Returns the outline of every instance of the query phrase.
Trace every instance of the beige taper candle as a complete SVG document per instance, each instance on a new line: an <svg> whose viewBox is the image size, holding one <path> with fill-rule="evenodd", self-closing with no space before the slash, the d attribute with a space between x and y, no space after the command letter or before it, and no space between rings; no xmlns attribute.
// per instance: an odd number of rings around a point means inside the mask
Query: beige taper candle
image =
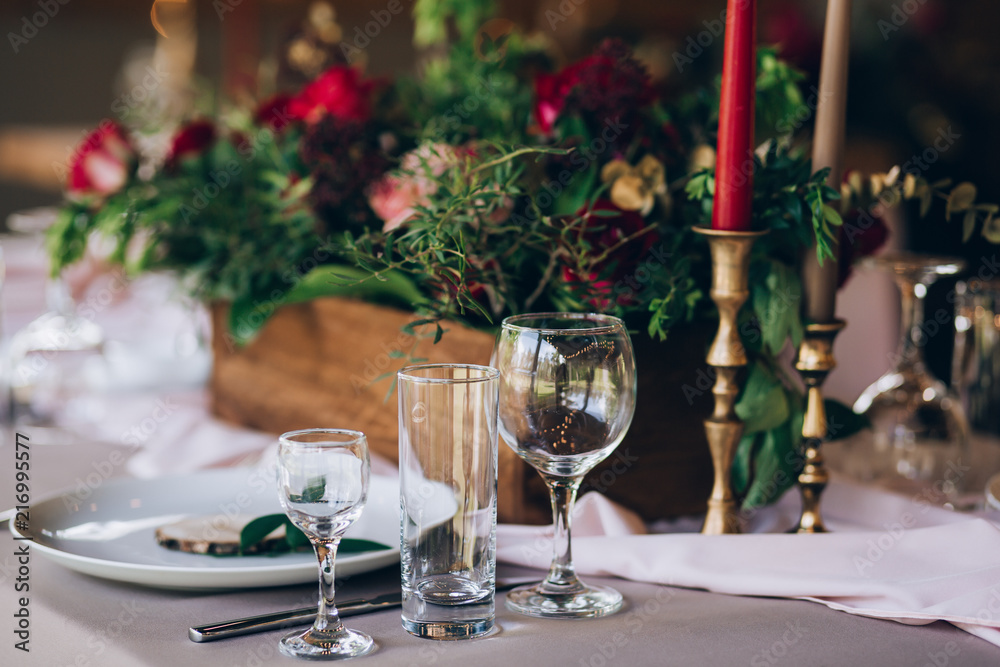
<svg viewBox="0 0 1000 667"><path fill-rule="evenodd" d="M814 134L813 157L813 170L831 168L827 183L839 193L843 167L850 31L851 0L828 0ZM835 303L838 278L837 259L839 248L834 245L835 258L825 260L820 267L814 248L807 250L803 264L804 313L807 321L823 323L832 321L835 317Z"/></svg>

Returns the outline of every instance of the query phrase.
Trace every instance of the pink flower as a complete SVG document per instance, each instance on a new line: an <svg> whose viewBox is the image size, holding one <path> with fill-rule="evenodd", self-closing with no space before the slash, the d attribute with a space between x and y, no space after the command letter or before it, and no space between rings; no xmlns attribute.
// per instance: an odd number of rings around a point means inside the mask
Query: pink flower
<svg viewBox="0 0 1000 667"><path fill-rule="evenodd" d="M387 232L393 230L412 217L416 212L417 205L427 202L428 197L433 193L424 188L414 179L409 179L393 174L386 174L370 188L368 194L369 204L378 217L384 221L383 231Z"/></svg>
<svg viewBox="0 0 1000 667"><path fill-rule="evenodd" d="M437 182L433 179L443 174L448 169L460 166L461 150L446 144L424 144L403 156L399 169L384 175L369 188L368 195L369 204L378 217L384 221L383 231L391 231L413 217L419 207L427 205L431 196L437 192L438 187Z"/></svg>
<svg viewBox="0 0 1000 667"><path fill-rule="evenodd" d="M137 155L123 128L116 123L107 121L91 132L77 148L70 160L67 188L70 194L78 196L95 195L105 196L115 193L124 187L135 168L137 160Z"/></svg>

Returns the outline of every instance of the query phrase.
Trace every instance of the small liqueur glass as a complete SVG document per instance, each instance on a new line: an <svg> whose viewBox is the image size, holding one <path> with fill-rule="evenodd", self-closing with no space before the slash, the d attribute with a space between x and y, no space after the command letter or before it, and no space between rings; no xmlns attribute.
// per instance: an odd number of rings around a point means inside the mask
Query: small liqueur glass
<svg viewBox="0 0 1000 667"><path fill-rule="evenodd" d="M546 313L515 316L504 319L494 352L492 365L500 371L499 433L502 439L524 460L537 470L550 490L555 532L553 561L544 582L512 590L504 602L509 609L529 616L563 618L599 617L619 611L624 600L619 592L607 587L587 585L578 579L572 562L571 539L571 515L579 486L587 472L612 453L622 440L635 413L636 369L632 345L624 324L616 317L592 314Z"/></svg>
<svg viewBox="0 0 1000 667"><path fill-rule="evenodd" d="M337 429L307 429L283 434L279 440L278 463L278 485L280 501L291 522L306 534L315 549L320 569L319 585L320 591L318 612L313 626L304 632L293 632L280 639L279 650L283 655L313 659L338 659L362 656L374 651L375 643L371 637L361 632L344 628L334 602L334 567L337 548L345 532L360 516L366 503L370 476L369 452L365 435L357 431Z"/></svg>

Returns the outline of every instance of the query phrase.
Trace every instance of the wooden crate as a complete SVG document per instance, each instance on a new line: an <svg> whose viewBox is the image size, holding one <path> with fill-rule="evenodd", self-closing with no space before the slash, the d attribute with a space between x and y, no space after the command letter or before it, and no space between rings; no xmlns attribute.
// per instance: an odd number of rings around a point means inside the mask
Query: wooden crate
<svg viewBox="0 0 1000 667"><path fill-rule="evenodd" d="M398 369L402 362L391 355L411 350L415 338L402 333L402 327L414 318L412 313L354 300L329 298L281 307L251 344L237 349L226 335L228 311L222 303L212 308L214 365L210 384L213 413L225 419L275 434L300 428L337 427L365 431L372 451L395 462L398 457L397 407L395 394L385 401L390 381L371 382L381 374ZM700 419L709 410L711 395L707 390L690 405L682 390L683 385L696 386L698 363L704 358L704 336L672 339L669 345L659 345L638 334L635 338L639 377L638 405L632 427L617 452L588 475L584 488L594 488L650 519L703 512L711 483L711 464ZM499 449L498 513L501 522L546 523L551 521L548 493L539 475L501 442ZM439 344L421 339L415 356L442 363L488 363L495 336L452 323Z"/></svg>

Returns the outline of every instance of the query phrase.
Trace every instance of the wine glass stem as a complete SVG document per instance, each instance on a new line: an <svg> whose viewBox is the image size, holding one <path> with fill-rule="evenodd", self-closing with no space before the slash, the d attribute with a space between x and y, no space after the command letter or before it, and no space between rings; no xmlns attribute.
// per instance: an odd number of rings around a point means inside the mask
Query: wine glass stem
<svg viewBox="0 0 1000 667"><path fill-rule="evenodd" d="M545 584L557 586L561 588L580 585L573 564L571 542L571 530L572 514L577 494L582 478L546 477L545 481L550 491L553 514L554 536L554 555Z"/></svg>
<svg viewBox="0 0 1000 667"><path fill-rule="evenodd" d="M900 280L899 284L901 296L901 341L897 368L901 366L915 366L921 364L923 360L922 350L923 340L923 333L922 329L924 305L923 295L924 291L917 291L918 283L907 280Z"/></svg>
<svg viewBox="0 0 1000 667"><path fill-rule="evenodd" d="M342 631L342 624L334 601L335 563L336 552L340 541L339 536L333 540L328 542L312 541L319 562L320 572L319 582L320 592L318 611L313 627L313 631L328 633Z"/></svg>

